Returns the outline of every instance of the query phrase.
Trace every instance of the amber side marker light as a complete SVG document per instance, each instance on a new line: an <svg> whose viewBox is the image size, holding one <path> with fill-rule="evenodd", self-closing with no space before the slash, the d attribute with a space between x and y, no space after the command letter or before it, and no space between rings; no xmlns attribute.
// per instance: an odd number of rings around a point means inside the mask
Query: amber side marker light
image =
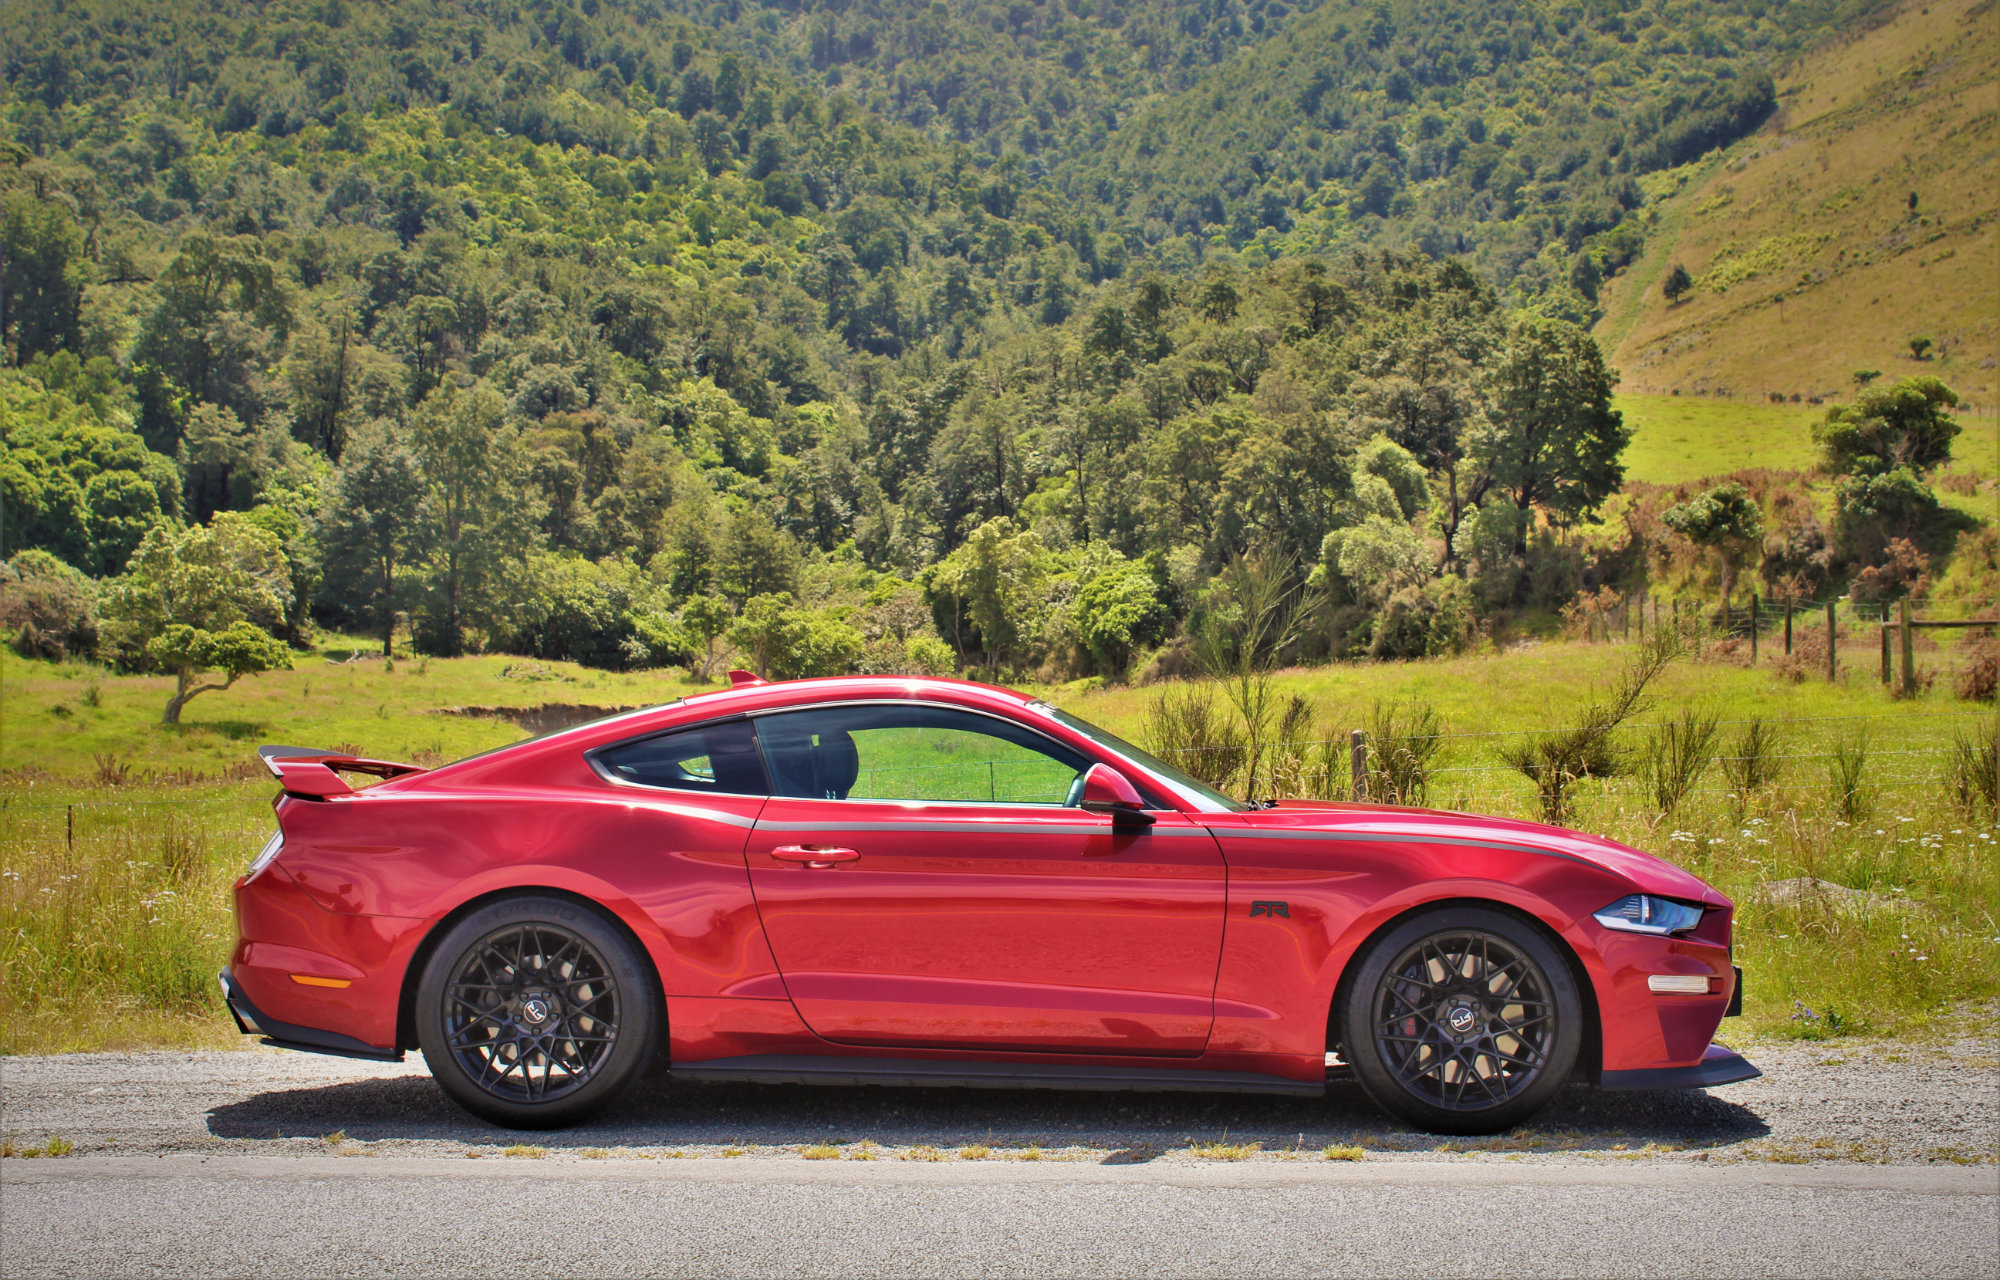
<svg viewBox="0 0 2000 1280"><path fill-rule="evenodd" d="M351 986L351 980L300 974L290 975L292 981L301 985L329 988L342 989Z"/></svg>

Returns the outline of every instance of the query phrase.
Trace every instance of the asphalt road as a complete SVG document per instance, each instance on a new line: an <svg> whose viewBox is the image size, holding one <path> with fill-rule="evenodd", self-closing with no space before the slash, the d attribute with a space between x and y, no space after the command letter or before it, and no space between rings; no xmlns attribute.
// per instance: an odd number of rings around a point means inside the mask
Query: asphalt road
<svg viewBox="0 0 2000 1280"><path fill-rule="evenodd" d="M694 1085L659 1080L583 1127L545 1135L500 1131L455 1109L427 1077L420 1055L396 1066L269 1051L0 1058L0 1136L17 1151L60 1149L67 1155L0 1159L0 1276L283 1275L1236 1275L1995 1276L2000 1263L2000 1047L1984 1036L1940 1047L1862 1043L1755 1046L1764 1079L1710 1091L1608 1094L1577 1087L1529 1126L1494 1139L1453 1141L1402 1129L1345 1084L1321 1100L1165 1095ZM1359 1148L1357 1162L1324 1159L1325 1146Z"/></svg>
<svg viewBox="0 0 2000 1280"><path fill-rule="evenodd" d="M2000 1194L1994 1167L1514 1166L1443 1164L1024 1165L745 1161L555 1163L168 1156L6 1162L0 1272L10 1277L315 1275L1018 1276L1992 1276Z"/></svg>

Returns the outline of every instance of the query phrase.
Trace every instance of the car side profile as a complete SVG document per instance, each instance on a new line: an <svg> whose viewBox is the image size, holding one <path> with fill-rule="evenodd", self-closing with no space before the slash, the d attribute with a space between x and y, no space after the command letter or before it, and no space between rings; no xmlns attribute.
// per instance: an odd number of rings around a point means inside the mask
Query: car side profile
<svg viewBox="0 0 2000 1280"><path fill-rule="evenodd" d="M440 1085L469 1111L506 1127L559 1127L606 1106L657 1066L693 1080L1208 1090L1316 1095L1346 1069L1378 1105L1425 1130L1481 1134L1517 1125L1574 1078L1608 1089L1702 1087L1755 1077L1755 1067L1710 1041L1740 1000L1728 899L1682 869L1606 839L1524 822L1366 803L1238 803L1099 728L1022 693L955 680L847 677L770 684L736 672L734 687L564 730L431 770L293 746L260 750L280 785L276 833L235 888L238 939L220 982L241 1029L282 1047L392 1061L417 1048Z"/></svg>

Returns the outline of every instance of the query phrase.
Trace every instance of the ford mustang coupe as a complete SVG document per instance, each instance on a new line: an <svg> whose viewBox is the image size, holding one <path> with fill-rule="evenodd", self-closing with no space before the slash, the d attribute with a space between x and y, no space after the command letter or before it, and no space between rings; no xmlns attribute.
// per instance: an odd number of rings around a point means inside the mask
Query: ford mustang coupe
<svg viewBox="0 0 2000 1280"><path fill-rule="evenodd" d="M1710 1038L1739 1001L1728 900L1690 873L1609 840L1523 822L1372 804L1234 801L1102 729L1021 693L960 681L858 677L767 683L737 672L732 687L533 739L431 770L298 747L260 749L281 787L275 833L235 888L239 938L220 982L241 1030L282 1047L392 1061L418 1047L439 1084L467 1110L506 1127L562 1126L603 1107L656 1067L697 1080L1208 1090L1316 1095L1345 1070L1386 1110L1429 1131L1480 1134L1518 1124L1574 1078L1608 1089L1704 1087L1759 1074ZM382 779L357 791L342 774Z"/></svg>

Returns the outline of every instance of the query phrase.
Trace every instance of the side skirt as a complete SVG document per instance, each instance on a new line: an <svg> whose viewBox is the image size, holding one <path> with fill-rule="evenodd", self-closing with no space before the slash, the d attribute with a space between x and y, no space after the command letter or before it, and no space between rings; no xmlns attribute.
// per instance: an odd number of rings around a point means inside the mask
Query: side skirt
<svg viewBox="0 0 2000 1280"><path fill-rule="evenodd" d="M1004 1062L991 1062L797 1055L754 1055L675 1064L671 1072L676 1079L784 1084L871 1085L906 1087L1019 1088L1102 1091L1179 1091L1256 1093L1314 1097L1323 1095L1324 1084L1247 1072Z"/></svg>

